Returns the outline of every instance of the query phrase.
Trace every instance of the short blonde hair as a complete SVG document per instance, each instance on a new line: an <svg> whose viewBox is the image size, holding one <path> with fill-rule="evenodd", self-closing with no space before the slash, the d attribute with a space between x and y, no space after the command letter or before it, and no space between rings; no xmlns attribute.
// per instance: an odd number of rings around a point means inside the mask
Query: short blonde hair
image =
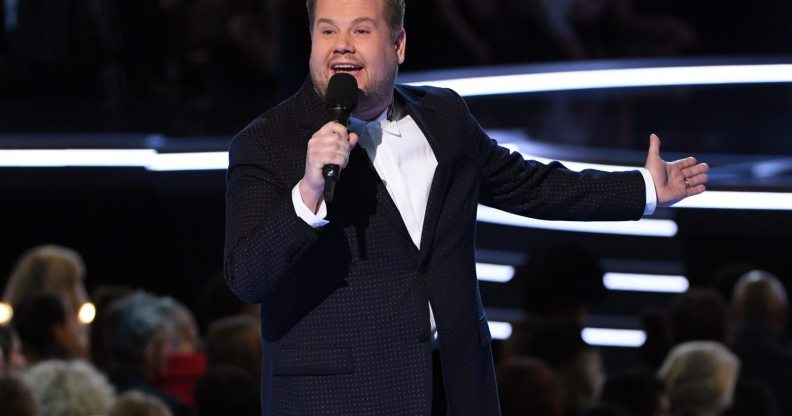
<svg viewBox="0 0 792 416"><path fill-rule="evenodd" d="M740 364L739 359L722 344L714 341L692 341L679 344L670 351L658 373L659 377L665 382L669 398L671 402L671 415L697 415L701 416L718 415L731 404Z"/></svg>

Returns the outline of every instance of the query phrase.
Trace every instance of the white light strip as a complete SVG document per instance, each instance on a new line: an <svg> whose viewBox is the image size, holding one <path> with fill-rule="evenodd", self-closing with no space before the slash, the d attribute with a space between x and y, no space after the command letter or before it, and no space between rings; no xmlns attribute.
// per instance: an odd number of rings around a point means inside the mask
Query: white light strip
<svg viewBox="0 0 792 416"><path fill-rule="evenodd" d="M601 222L552 221L539 220L520 216L485 206L478 205L477 221L502 225L561 231L609 234L657 237L673 237L677 234L678 228L676 223L670 220L650 219L643 218L638 221Z"/></svg>
<svg viewBox="0 0 792 416"><path fill-rule="evenodd" d="M734 209L743 209L750 210L755 209L778 210L792 210L792 193L746 192L707 191L707 192L684 200L676 204L675 207L684 208Z"/></svg>
<svg viewBox="0 0 792 416"><path fill-rule="evenodd" d="M157 154L155 158L145 167L152 171L173 171L196 170L225 170L228 166L228 152L205 152L201 153L171 153Z"/></svg>
<svg viewBox="0 0 792 416"><path fill-rule="evenodd" d="M623 347L629 347L636 348L642 346L646 340L646 335L644 331L640 330L608 329L600 328L584 328L581 333L583 340L588 344L594 346Z"/></svg>
<svg viewBox="0 0 792 416"><path fill-rule="evenodd" d="M606 273L603 278L604 286L610 290L670 293L683 293L687 291L689 287L689 282L684 276L672 275L659 275L637 274L615 273Z"/></svg>
<svg viewBox="0 0 792 416"><path fill-rule="evenodd" d="M699 85L792 82L792 64L767 64L765 65L729 65L674 67L617 69L574 71L493 76L427 81L410 82L409 85L430 85L443 88L450 88L463 96L471 96L570 90L601 88L643 87L685 85Z"/></svg>
<svg viewBox="0 0 792 416"><path fill-rule="evenodd" d="M152 149L44 149L26 150L0 150L0 167L140 167L155 171L204 170L219 170L226 169L228 164L228 152L165 153L161 154Z"/></svg>
<svg viewBox="0 0 792 416"><path fill-rule="evenodd" d="M481 263L476 263L476 272L479 279L477 280L501 283L506 283L512 280L515 273L515 268L512 266Z"/></svg>
<svg viewBox="0 0 792 416"><path fill-rule="evenodd" d="M493 339L502 340L508 339L511 335L512 331L512 327L511 324L503 322L489 321L488 323L490 332Z"/></svg>

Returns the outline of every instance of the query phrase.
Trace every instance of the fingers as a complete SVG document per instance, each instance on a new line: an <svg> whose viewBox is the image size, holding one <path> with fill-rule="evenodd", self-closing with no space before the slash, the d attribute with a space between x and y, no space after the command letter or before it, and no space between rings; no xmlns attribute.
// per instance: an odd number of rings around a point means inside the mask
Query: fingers
<svg viewBox="0 0 792 416"><path fill-rule="evenodd" d="M331 122L326 124L315 133L311 138L308 143L306 158L306 165L305 178L314 187L318 188L322 185L324 181L322 173L322 168L326 165L337 165L343 168L347 167L350 151L357 141L357 135L353 133L351 135L344 126L338 123Z"/></svg>

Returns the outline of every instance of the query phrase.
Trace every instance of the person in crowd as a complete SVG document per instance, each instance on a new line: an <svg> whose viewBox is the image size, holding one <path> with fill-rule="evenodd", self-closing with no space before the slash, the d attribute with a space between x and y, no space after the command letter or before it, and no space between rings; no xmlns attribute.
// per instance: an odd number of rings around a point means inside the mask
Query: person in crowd
<svg viewBox="0 0 792 416"><path fill-rule="evenodd" d="M673 348L658 372L658 376L666 385L671 405L671 416L720 416L731 406L741 361L721 343L713 341L690 341L678 345Z"/></svg>
<svg viewBox="0 0 792 416"><path fill-rule="evenodd" d="M26 376L36 401L41 407L42 415L51 416L93 416L106 414L113 405L115 398L115 392L112 385L105 376L89 363L81 360L64 361L60 360L46 360L31 366Z"/></svg>
<svg viewBox="0 0 792 416"><path fill-rule="evenodd" d="M3 295L3 301L13 307L34 293L41 291L47 291L55 293L61 296L68 315L77 319L80 310L88 301L84 282L86 270L85 263L78 252L66 247L55 245L44 245L34 247L23 253L16 263L7 281ZM84 346L83 357L87 357L88 336L89 328L87 324L77 320L75 330L79 337L79 343Z"/></svg>
<svg viewBox="0 0 792 416"><path fill-rule="evenodd" d="M121 285L100 285L91 292L91 298L93 301L96 313L94 320L97 324L92 326L89 336L91 362L99 369L107 374L112 371L110 363L109 350L107 343L107 336L104 332L106 327L99 323L103 321L108 308L114 301L130 294L134 291L132 288Z"/></svg>
<svg viewBox="0 0 792 416"><path fill-rule="evenodd" d="M792 414L792 345L786 335L789 305L787 291L779 279L769 272L757 269L744 274L735 284L732 307L737 326L731 346L742 362L741 380L763 382L771 389L781 415Z"/></svg>
<svg viewBox="0 0 792 416"><path fill-rule="evenodd" d="M167 405L174 415L184 415L189 408L180 399L156 387L153 381L166 374L169 358L174 348L172 328L166 316L159 297L142 291L138 291L115 301L108 307L103 320L99 323L106 338L103 342L107 345L110 368L109 377L119 393L135 390L158 397Z"/></svg>
<svg viewBox="0 0 792 416"><path fill-rule="evenodd" d="M544 164L526 160L490 139L458 95L447 89L395 85L398 68L407 55L403 0L311 0L307 2L311 35L310 76L296 94L245 127L232 141L227 179L225 273L228 286L247 303L261 303L263 348L262 410L265 415L326 413L329 408L340 414L431 413L499 414L499 408L488 326L479 293L474 260L476 210L479 203L518 214L551 220L631 220L705 191L708 167L691 158L666 163L660 156L658 137L651 135L646 169L626 172L570 171L558 163ZM353 77L360 93L356 106L345 102L353 120L350 128L330 120L325 102L331 77L340 72ZM325 165L337 165L341 173L332 197L325 198Z"/></svg>
<svg viewBox="0 0 792 416"><path fill-rule="evenodd" d="M119 396L115 403L106 416L172 416L172 414L166 405L159 399L155 396L147 394L137 391L131 390Z"/></svg>
<svg viewBox="0 0 792 416"><path fill-rule="evenodd" d="M729 325L728 308L725 301L716 290L705 288L691 288L686 292L676 297L672 303L671 308L672 342L674 346L687 341L702 340L716 341L724 344L728 344Z"/></svg>
<svg viewBox="0 0 792 416"><path fill-rule="evenodd" d="M12 374L0 374L0 415L7 416L42 416L29 385L20 375Z"/></svg>
<svg viewBox="0 0 792 416"><path fill-rule="evenodd" d="M496 371L501 407L501 415L506 416L560 416L564 413L559 390L559 382L554 370L540 360L527 357L513 357L505 360L498 365Z"/></svg>
<svg viewBox="0 0 792 416"><path fill-rule="evenodd" d="M83 325L79 323L76 315L69 312L61 295L53 292L41 291L30 295L14 306L15 313L12 322L18 333L24 355L31 364L50 359L85 359L87 354L83 329Z"/></svg>
<svg viewBox="0 0 792 416"><path fill-rule="evenodd" d="M226 365L220 364L209 368L203 377L197 382L195 394L195 416L259 415L261 409L259 384L252 372L233 365ZM331 408L327 412L334 412Z"/></svg>
<svg viewBox="0 0 792 416"><path fill-rule="evenodd" d="M12 324L0 325L0 374L11 373L19 374L25 371L27 367L27 359L22 350L21 342L19 338L18 333Z"/></svg>
<svg viewBox="0 0 792 416"><path fill-rule="evenodd" d="M257 319L247 316L232 316L217 321L212 324L207 332L205 349L209 368L221 365L232 365L250 372L258 379L260 375L261 363L261 334L260 325Z"/></svg>
<svg viewBox="0 0 792 416"><path fill-rule="evenodd" d="M652 370L640 368L632 368L610 373L607 378L600 398L601 402L619 405L628 410L635 416L670 416L670 402L664 383L657 378L656 373Z"/></svg>
<svg viewBox="0 0 792 416"><path fill-rule="evenodd" d="M177 397L190 407L193 403L193 394L197 380L202 376L206 369L206 357L200 349L201 345L200 335L196 321L191 311L182 303L170 297L163 297L160 301L160 306L168 323L171 327L169 331L173 336L173 351L169 356L165 372L154 380L154 384L161 389Z"/></svg>

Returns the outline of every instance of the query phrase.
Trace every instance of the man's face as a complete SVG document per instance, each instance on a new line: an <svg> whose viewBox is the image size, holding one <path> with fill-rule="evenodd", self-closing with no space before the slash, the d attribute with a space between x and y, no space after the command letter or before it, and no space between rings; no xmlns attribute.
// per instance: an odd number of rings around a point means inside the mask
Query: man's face
<svg viewBox="0 0 792 416"><path fill-rule="evenodd" d="M329 80L335 73L346 72L356 77L358 87L362 92L355 115L365 119L372 119L385 109L390 102L399 65L404 61L406 39L404 30L393 33L386 20L383 0L318 0L316 5L315 19L312 23L312 47L310 59L310 69L312 80L320 95L324 98Z"/></svg>

